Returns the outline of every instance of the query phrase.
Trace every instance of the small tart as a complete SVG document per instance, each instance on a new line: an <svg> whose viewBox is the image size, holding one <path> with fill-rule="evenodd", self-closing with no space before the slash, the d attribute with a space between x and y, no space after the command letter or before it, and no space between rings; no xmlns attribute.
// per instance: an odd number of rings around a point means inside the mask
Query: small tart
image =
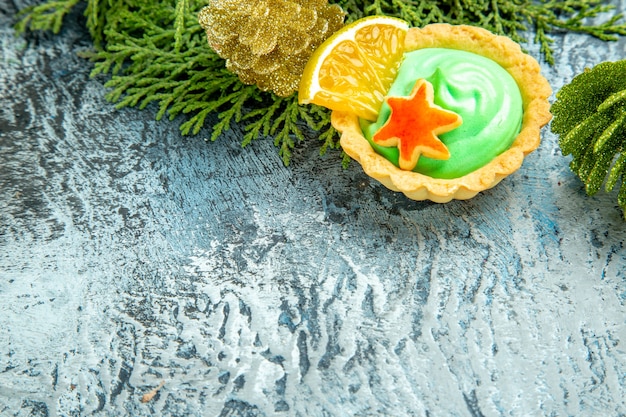
<svg viewBox="0 0 626 417"><path fill-rule="evenodd" d="M361 164L366 174L376 179L391 190L402 192L409 198L415 200L429 200L442 203L455 199L462 200L472 198L478 193L493 187L504 178L519 169L525 156L535 150L540 145L540 130L551 120L550 105L548 99L552 92L550 85L540 73L540 66L534 58L522 52L520 46L507 37L495 35L485 29L464 25L433 24L420 28L410 28L405 39L405 52L426 48L444 48L461 50L474 53L495 61L511 75L519 87L523 104L523 116L521 130L510 147L481 168L459 178L447 179L439 179L415 172L402 170L374 151L363 134L357 116L348 112L332 111L331 123L341 134L340 144L347 154Z"/></svg>

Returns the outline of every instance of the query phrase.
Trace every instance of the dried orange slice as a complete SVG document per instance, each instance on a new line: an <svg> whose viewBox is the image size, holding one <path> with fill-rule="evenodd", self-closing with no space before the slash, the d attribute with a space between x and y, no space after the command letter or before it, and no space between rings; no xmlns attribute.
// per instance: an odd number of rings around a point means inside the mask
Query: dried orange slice
<svg viewBox="0 0 626 417"><path fill-rule="evenodd" d="M333 110L347 111L367 120L375 121L384 98L395 77L404 53L404 39L409 26L407 22L397 18L382 16L371 16L356 21L340 29L329 38L313 53L304 70L299 89L299 103L304 104L317 104Z"/></svg>

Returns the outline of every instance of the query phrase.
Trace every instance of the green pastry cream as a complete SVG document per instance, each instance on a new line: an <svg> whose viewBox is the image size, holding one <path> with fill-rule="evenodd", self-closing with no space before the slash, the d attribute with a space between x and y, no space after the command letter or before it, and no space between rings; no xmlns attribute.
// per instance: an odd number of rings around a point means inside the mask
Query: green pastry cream
<svg viewBox="0 0 626 417"><path fill-rule="evenodd" d="M509 148L520 130L523 113L522 98L518 87L512 76L497 63L480 55L464 51L440 48L427 48L406 53L395 80L388 92L388 96L409 96L413 87L418 79L423 78L433 85L435 95L434 102L441 107L459 114L463 120L462 125L453 130L438 136L450 151L450 158L446 160L438 160L421 156L414 171L436 178L448 179L461 177L485 165ZM399 150L395 147L383 147L373 142L372 137L386 122L390 114L389 106L384 103L379 114L378 120L373 123L361 119L361 127L366 138L377 152L398 166Z"/></svg>

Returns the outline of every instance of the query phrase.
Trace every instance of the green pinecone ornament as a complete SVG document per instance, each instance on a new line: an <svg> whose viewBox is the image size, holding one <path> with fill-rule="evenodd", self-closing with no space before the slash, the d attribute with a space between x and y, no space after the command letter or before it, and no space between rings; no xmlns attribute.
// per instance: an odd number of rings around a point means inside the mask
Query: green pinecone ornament
<svg viewBox="0 0 626 417"><path fill-rule="evenodd" d="M208 6L201 10L198 17L200 25L205 29L209 43L219 56L226 59L226 67L238 76L244 84L256 84L261 90L274 92L277 96L288 96L297 91L304 67L314 50L327 38L342 26L345 14L338 5L329 5L326 0L211 0Z"/></svg>
<svg viewBox="0 0 626 417"><path fill-rule="evenodd" d="M618 186L617 200L626 221L626 60L612 62L604 62L578 75L558 92L551 110L554 116L550 129L559 136L559 144L564 155L572 154L573 158L569 166L584 183L587 194L594 195L604 185L606 193Z"/></svg>

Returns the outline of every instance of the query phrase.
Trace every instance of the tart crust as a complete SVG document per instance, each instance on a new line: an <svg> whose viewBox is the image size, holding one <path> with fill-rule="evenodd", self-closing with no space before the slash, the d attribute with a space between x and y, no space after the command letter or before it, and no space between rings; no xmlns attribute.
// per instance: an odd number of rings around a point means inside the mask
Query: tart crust
<svg viewBox="0 0 626 417"><path fill-rule="evenodd" d="M524 112L521 129L510 148L495 158L486 165L462 177L451 179L439 179L411 171L402 170L374 151L362 133L357 115L333 110L331 118L332 125L341 133L340 145L348 155L360 163L366 174L376 179L391 190L402 192L409 198L415 200L429 200L442 203L455 199L462 200L472 198L478 193L493 187L504 178L519 169L525 156L535 150L540 145L540 130L551 120L550 105L548 99L552 93L550 85L540 73L540 66L534 58L522 52L519 45L507 37L495 35L484 29L466 25L433 24L420 28L412 28L408 30L405 40L405 48L406 52L426 48L444 48L468 51L488 58L498 63L514 78L521 92Z"/></svg>

